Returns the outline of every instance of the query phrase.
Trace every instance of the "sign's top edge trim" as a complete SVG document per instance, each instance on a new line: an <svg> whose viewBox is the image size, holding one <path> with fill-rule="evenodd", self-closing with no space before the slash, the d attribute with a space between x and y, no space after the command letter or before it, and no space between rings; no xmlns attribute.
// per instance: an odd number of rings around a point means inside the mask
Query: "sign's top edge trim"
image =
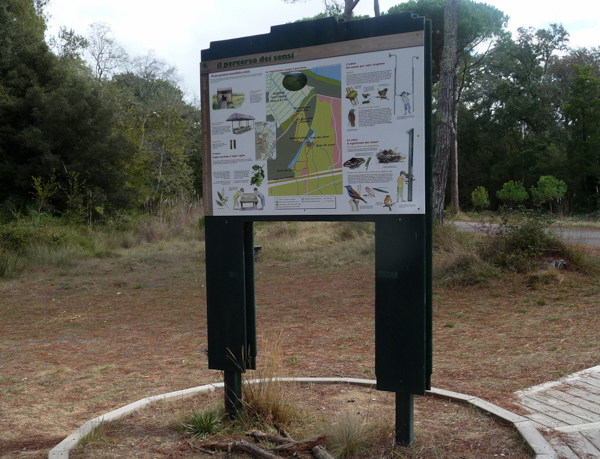
<svg viewBox="0 0 600 459"><path fill-rule="evenodd" d="M343 41L293 49L284 49L261 53L228 57L226 58L200 62L200 71L201 75L224 72L227 68L221 65L226 62L246 62L246 63L229 67L230 70L252 68L273 65L273 60L260 60L265 56L293 56L285 61L290 62L299 62L346 55L350 55L420 46L425 45L425 31L416 31Z"/></svg>

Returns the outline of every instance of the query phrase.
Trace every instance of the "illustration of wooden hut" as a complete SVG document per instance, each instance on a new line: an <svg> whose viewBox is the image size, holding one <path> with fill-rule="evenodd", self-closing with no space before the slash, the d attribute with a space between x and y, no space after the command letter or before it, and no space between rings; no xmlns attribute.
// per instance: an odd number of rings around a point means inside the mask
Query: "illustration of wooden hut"
<svg viewBox="0 0 600 459"><path fill-rule="evenodd" d="M250 115L246 115L238 113L234 113L226 119L232 122L232 130L234 134L242 134L251 130L254 129L255 118ZM250 121L252 121L252 125L250 125Z"/></svg>

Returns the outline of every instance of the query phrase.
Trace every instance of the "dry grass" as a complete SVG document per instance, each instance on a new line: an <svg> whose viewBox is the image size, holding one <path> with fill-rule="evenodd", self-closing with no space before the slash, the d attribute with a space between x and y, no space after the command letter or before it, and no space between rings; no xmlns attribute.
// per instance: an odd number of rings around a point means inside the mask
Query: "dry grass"
<svg viewBox="0 0 600 459"><path fill-rule="evenodd" d="M203 245L198 241L167 241L120 250L111 258L80 260L74 268L38 268L20 277L0 281L0 355L0 458L45 458L49 449L86 421L141 398L221 380L220 372L209 371L203 349L206 345ZM434 386L480 397L515 411L513 392L599 364L600 286L599 278L568 270L561 273L562 283L531 282L528 275L513 274L492 280L488 285L463 288L436 285L434 292ZM281 376L340 376L374 378L374 279L372 259L358 252L369 245L368 231L347 239L348 229L325 224L309 224L287 229L312 248L309 252L297 246L286 249L268 229L257 228L257 242L264 247L256 263L257 317L259 340L281 332ZM509 429L472 410L446 402L418 397L416 403L414 449L390 452L391 457L490 458L504 453L506 457L525 457L519 441ZM124 444L139 448L139 457L198 457L174 426L184 410L201 409L222 396L214 393L215 400L199 397L181 404L153 406L114 425L115 443L107 453L100 447L87 446L84 457L133 457ZM301 438L323 430L327 422L349 407L382 421L394 403L390 394L374 392L359 396L343 387L315 387L289 390L285 397L302 407L305 425L294 427L293 435ZM310 270L315 251L340 257L340 261ZM264 343L259 349L258 368L266 367ZM311 236L328 235L319 246ZM344 259L356 259L359 267L345 264Z"/></svg>
<svg viewBox="0 0 600 459"><path fill-rule="evenodd" d="M295 389L277 379L284 373L283 346L280 333L274 332L268 337L262 336L257 346L262 350L263 358L256 371L249 372L244 375L243 390L243 406L239 418L243 425L249 429L254 425L258 424L262 426L278 426L286 428L301 417L301 409L295 404L290 402L289 393ZM258 379L258 382L249 383L249 379Z"/></svg>

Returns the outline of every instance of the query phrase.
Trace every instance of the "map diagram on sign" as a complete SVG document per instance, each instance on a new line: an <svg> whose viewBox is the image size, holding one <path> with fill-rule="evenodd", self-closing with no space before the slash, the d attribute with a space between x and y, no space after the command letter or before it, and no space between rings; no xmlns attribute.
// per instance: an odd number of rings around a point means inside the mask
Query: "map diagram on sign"
<svg viewBox="0 0 600 459"><path fill-rule="evenodd" d="M276 158L276 127L274 122L256 122L255 127L256 160L262 161L263 160L270 160Z"/></svg>
<svg viewBox="0 0 600 459"><path fill-rule="evenodd" d="M267 123L274 123L276 132L275 148L271 148L263 157L268 160L267 177L269 186L268 190L269 196L338 195L344 191L342 173L341 104L341 65L332 65L289 72L275 72L266 74L266 115Z"/></svg>

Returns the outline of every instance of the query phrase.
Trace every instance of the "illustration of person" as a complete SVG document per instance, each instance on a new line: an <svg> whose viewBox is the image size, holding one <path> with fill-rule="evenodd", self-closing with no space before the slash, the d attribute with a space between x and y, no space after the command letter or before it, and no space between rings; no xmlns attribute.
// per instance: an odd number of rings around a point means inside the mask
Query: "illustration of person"
<svg viewBox="0 0 600 459"><path fill-rule="evenodd" d="M264 209L265 205L265 196L256 188L254 188L254 193L256 197L260 200L261 204L261 209Z"/></svg>
<svg viewBox="0 0 600 459"><path fill-rule="evenodd" d="M406 182L407 177L405 172L401 171L398 178L397 183L397 202L401 201L404 202L406 201L403 199L404 186Z"/></svg>
<svg viewBox="0 0 600 459"><path fill-rule="evenodd" d="M403 91L400 96L401 100L404 105L404 111L405 109L404 115L409 114L411 113L411 109L410 102L408 97L410 93Z"/></svg>
<svg viewBox="0 0 600 459"><path fill-rule="evenodd" d="M243 187L234 194L233 198L234 200L234 209L236 209L240 208L239 198L244 191Z"/></svg>

